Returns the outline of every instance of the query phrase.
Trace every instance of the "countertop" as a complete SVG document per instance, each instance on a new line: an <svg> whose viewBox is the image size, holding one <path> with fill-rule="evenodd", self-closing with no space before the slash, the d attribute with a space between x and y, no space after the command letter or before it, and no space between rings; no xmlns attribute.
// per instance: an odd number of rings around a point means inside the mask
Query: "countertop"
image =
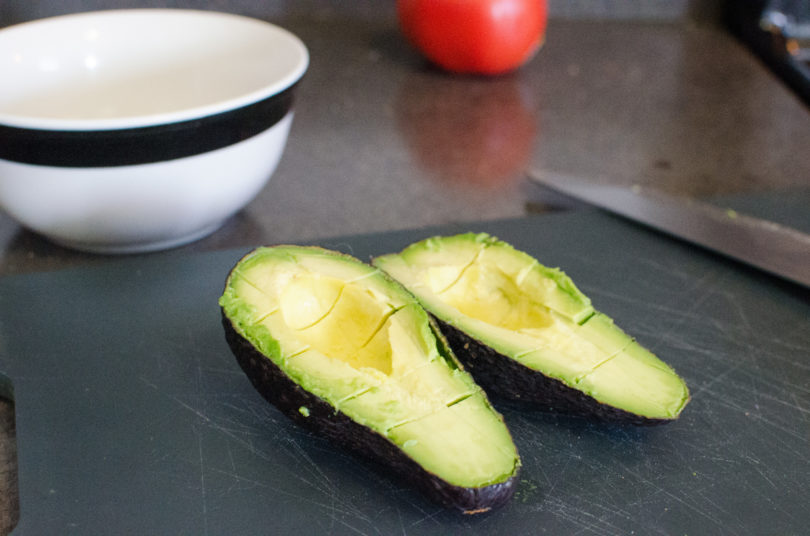
<svg viewBox="0 0 810 536"><path fill-rule="evenodd" d="M259 196L217 233L182 249L189 252L260 243L274 243L453 222L519 216L539 208L532 202L535 189L524 182L526 168L548 169L608 181L643 185L698 197L776 189L807 188L810 181L810 156L806 149L810 134L809 110L750 53L719 27L683 22L660 23L551 20L545 45L528 65L514 74L494 79L449 76L428 66L401 38L393 19L353 17L324 8L309 14L269 19L297 32L311 50L311 66L300 85L292 130L279 168ZM57 269L69 265L106 262L106 257L76 253L56 246L20 228L8 217L0 214L0 275Z"/></svg>
<svg viewBox="0 0 810 536"><path fill-rule="evenodd" d="M295 119L282 163L266 187L248 207L207 238L171 252L150 255L174 255L269 243L310 241L351 234L414 228L438 224L517 217L553 209L525 178L526 168L547 169L623 184L639 184L689 196L709 197L743 193L805 191L810 187L810 119L807 108L747 50L718 26L684 21L670 22L551 20L545 45L531 62L516 73L493 79L450 76L429 66L403 41L392 18L341 13L326 6L308 13L264 17L297 33L311 50L311 65L298 90ZM0 213L0 276L108 263L111 258L68 251L23 229ZM13 484L13 441L0 441L0 479ZM0 493L10 505L0 505L0 512L14 509L13 493ZM13 435L13 425L7 411L2 425Z"/></svg>

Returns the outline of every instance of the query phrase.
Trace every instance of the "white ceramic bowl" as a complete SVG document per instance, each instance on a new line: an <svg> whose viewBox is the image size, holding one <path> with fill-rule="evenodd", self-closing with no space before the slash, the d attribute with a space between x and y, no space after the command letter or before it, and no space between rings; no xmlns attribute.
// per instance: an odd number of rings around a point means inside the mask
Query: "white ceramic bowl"
<svg viewBox="0 0 810 536"><path fill-rule="evenodd" d="M268 23L246 17L206 11L163 9L139 9L95 12L57 17L12 26L0 31L0 206L22 225L61 244L78 249L113 253L157 250L184 244L214 231L260 191L278 165L292 120L293 91L308 66L308 53L302 42L290 32Z"/></svg>

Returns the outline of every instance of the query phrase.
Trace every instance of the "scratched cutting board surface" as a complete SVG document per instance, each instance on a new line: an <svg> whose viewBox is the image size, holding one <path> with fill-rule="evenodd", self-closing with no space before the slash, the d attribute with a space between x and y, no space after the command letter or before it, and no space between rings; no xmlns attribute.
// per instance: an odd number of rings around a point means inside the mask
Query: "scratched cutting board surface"
<svg viewBox="0 0 810 536"><path fill-rule="evenodd" d="M545 264L563 267L602 310L676 368L690 386L693 398L679 421L655 428L609 425L498 403L524 460L519 486L512 503L488 515L472 517L442 510L369 463L354 458L293 425L254 391L225 344L216 302L227 272L245 250L186 255L177 252L113 260L102 266L0 279L0 368L13 382L17 418L21 518L16 534L450 534L467 530L477 534L806 534L810 514L810 293L595 210L514 220L321 241L321 245L363 257L397 250L435 232L488 231L537 256Z"/></svg>

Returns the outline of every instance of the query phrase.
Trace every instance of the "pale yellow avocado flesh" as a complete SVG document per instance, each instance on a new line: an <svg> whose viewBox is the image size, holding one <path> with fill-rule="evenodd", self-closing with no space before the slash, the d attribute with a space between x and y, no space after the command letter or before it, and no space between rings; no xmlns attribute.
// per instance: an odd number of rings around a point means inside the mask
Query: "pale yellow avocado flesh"
<svg viewBox="0 0 810 536"><path fill-rule="evenodd" d="M469 375L441 354L427 314L408 293L377 270L354 259L317 248L289 247L262 248L243 260L231 274L220 303L237 330L295 382L356 421L389 439L426 469L452 484L464 487L480 487L500 482L515 474L520 461L506 426Z"/></svg>
<svg viewBox="0 0 810 536"><path fill-rule="evenodd" d="M412 245L399 254L386 255L375 259L374 263L408 288L427 309L443 321L461 330L506 356L588 394L600 402L650 418L676 418L690 397L685 383L672 369L616 326L609 317L594 310L589 299L561 271L543 266L535 259L488 235L467 233L450 237L436 237Z"/></svg>

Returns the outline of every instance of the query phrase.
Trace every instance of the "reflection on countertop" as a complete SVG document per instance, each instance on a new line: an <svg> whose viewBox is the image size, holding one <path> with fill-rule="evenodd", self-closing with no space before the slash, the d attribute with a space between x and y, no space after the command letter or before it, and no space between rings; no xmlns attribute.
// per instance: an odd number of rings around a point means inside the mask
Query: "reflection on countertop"
<svg viewBox="0 0 810 536"><path fill-rule="evenodd" d="M531 88L517 76L504 76L493 80L443 76L439 78L424 74L424 70L414 72L404 80L396 95L395 104L397 125L415 162L425 174L427 180L437 180L457 185L461 188L502 188L508 183L521 180L531 155L539 127L539 111L535 105Z"/></svg>

